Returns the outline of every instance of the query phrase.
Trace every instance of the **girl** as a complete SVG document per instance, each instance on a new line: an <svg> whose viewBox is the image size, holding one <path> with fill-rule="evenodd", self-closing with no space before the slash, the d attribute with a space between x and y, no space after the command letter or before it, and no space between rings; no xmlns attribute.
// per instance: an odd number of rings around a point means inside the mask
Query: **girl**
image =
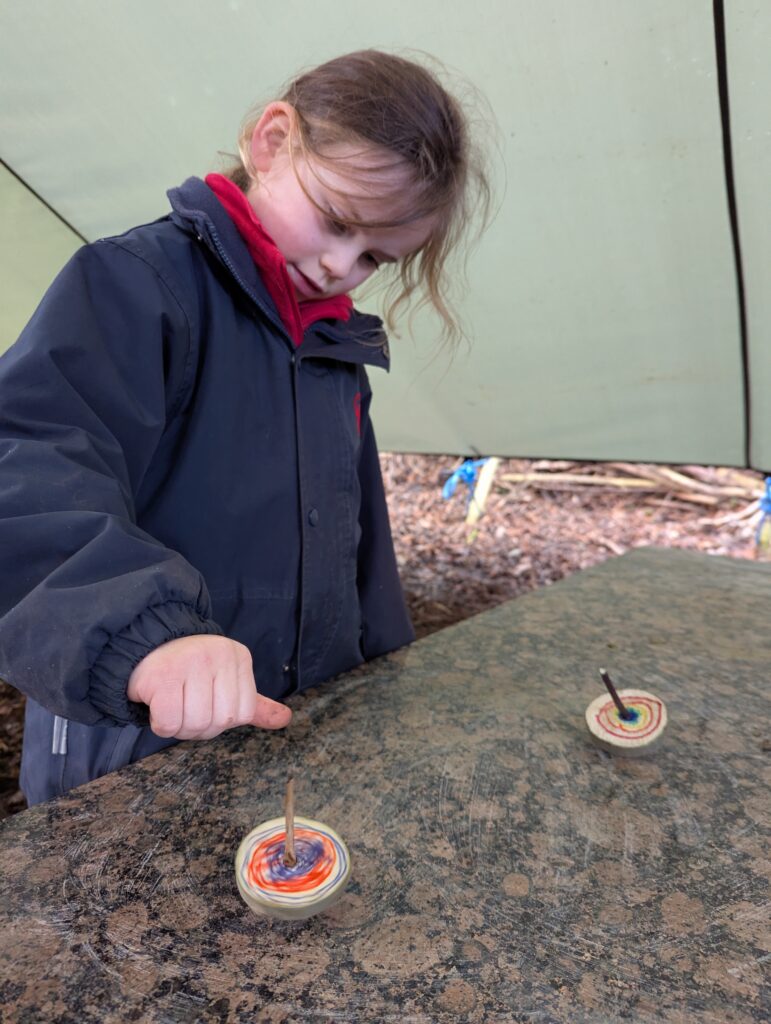
<svg viewBox="0 0 771 1024"><path fill-rule="evenodd" d="M169 194L172 212L158 221L82 248L59 275L17 343L0 362L0 675L28 695L21 786L32 805L183 739L206 739L240 723L279 729L292 717L282 698L409 642L413 635L399 585L369 408L371 395L365 366L388 368L388 347L379 319L356 312L347 293L389 264L398 269L396 307L421 287L453 333L445 288L445 260L468 222L475 196L486 199L486 182L470 146L462 110L433 74L413 62L372 50L343 56L299 77L282 96L244 124L239 163L227 174L189 180Z"/></svg>

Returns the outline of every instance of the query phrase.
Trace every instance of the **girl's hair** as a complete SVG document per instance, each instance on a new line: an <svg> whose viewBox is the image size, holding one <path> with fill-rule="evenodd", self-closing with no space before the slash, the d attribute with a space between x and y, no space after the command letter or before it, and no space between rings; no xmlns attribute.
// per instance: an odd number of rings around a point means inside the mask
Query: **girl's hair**
<svg viewBox="0 0 771 1024"><path fill-rule="evenodd" d="M479 219L477 237L489 219L491 191L481 150L471 141L470 121L459 101L446 90L436 74L412 60L377 50L363 50L336 58L296 77L280 98L294 109L290 154L299 153L311 166L326 166L369 186L375 199L384 172L397 168L408 173L406 188L402 174L397 192L387 197L391 214L387 219L366 222L370 227L398 226L432 216L436 225L424 247L400 261L398 275L388 290L386 316L388 326L417 289L424 293L419 305L430 303L444 320L444 336L454 344L463 335L449 301L447 258ZM240 163L225 173L245 192L256 177L250 158L250 139L263 110L253 110L243 123L239 139ZM350 148L368 144L359 166ZM384 159L373 161L371 146ZM363 222L348 220L348 224L361 226ZM344 158L340 156L341 145L347 150Z"/></svg>

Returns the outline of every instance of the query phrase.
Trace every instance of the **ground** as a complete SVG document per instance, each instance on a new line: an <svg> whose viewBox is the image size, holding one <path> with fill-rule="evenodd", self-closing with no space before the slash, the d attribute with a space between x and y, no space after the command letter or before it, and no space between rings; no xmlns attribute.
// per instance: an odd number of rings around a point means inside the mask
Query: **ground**
<svg viewBox="0 0 771 1024"><path fill-rule="evenodd" d="M454 457L384 454L382 463L398 561L409 608L419 637L635 547L651 545L693 549L712 554L751 559L757 556L754 538L758 513L750 516L752 498L762 487L761 474L699 467L657 467L502 460L482 517L473 531L465 522L471 491L462 483L451 498L442 499L442 486L462 461ZM23 698L0 680L0 819L26 806L17 786L22 729ZM527 481L506 479L529 474L540 479ZM640 475L652 477L648 490L639 481ZM597 487L598 479L616 482Z"/></svg>

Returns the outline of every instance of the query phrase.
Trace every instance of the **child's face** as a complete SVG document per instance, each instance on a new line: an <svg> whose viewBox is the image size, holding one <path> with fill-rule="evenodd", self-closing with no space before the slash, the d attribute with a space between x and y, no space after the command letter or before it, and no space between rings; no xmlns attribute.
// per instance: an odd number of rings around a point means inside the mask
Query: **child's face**
<svg viewBox="0 0 771 1024"><path fill-rule="evenodd" d="M340 170L308 164L299 157L290 160L287 133L275 135L276 121L274 117L272 124L274 135L267 131L259 136L261 121L255 130L252 146L253 161L258 172L258 180L249 191L248 198L258 218L284 257L298 301L315 300L349 292L370 277L380 265L397 262L423 246L428 239L433 224L425 220L394 228L362 228L343 225L339 219L386 219L389 211L383 207L384 201L373 199L366 185L358 184L345 174L346 151L334 155L340 160ZM398 168L378 172L378 185L385 195L398 194L406 174ZM366 163L367 153L358 148L349 153L358 165Z"/></svg>

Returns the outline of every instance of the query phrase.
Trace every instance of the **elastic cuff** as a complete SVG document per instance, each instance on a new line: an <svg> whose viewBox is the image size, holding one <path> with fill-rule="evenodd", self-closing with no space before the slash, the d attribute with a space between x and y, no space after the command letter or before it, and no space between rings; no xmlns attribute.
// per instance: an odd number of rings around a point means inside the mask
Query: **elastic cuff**
<svg viewBox="0 0 771 1024"><path fill-rule="evenodd" d="M164 643L185 636L208 634L223 635L223 630L214 622L203 618L189 605L174 601L148 608L129 624L127 628L108 641L91 670L89 696L94 707L117 722L144 725L149 723L147 705L129 701L126 694L128 680L135 666L150 652Z"/></svg>

